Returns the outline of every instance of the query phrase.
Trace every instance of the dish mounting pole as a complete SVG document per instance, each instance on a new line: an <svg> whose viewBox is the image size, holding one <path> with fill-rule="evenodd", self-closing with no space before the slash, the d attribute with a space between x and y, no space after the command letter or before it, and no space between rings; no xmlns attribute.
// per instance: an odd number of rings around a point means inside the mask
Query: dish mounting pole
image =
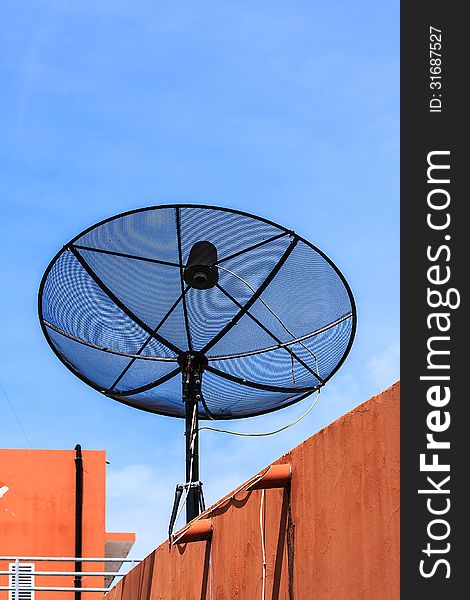
<svg viewBox="0 0 470 600"><path fill-rule="evenodd" d="M185 405L186 472L186 487L188 488L186 502L186 521L188 522L195 518L204 508L204 502L202 492L202 483L199 479L199 445L198 422L199 403L202 398L202 373L207 360L202 354L195 352L186 352L178 359L182 370L182 398Z"/></svg>

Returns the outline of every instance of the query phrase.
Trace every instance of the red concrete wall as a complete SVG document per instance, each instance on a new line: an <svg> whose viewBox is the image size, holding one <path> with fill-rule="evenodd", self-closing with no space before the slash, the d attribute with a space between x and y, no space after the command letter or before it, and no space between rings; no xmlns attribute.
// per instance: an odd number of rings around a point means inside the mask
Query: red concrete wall
<svg viewBox="0 0 470 600"><path fill-rule="evenodd" d="M1 449L0 454L0 479L9 489L0 499L0 556L54 556L73 557L75 552L75 451L63 450L29 450ZM83 513L83 556L93 557L103 557L105 540L105 451L84 451L83 452L84 482ZM73 576L36 576L36 586L73 586ZM74 563L36 562L35 571L74 571ZM48 592L36 592L36 599L70 600L72 593ZM104 587L104 577L84 577L83 587ZM103 571L103 563L83 563L83 570ZM87 600L102 598L102 594L86 593ZM0 576L0 586L8 586L8 576ZM0 570L8 570L8 562L0 562ZM7 600L8 592L0 591L0 600Z"/></svg>
<svg viewBox="0 0 470 600"><path fill-rule="evenodd" d="M399 387L398 383L328 426L279 459L276 463L291 463L293 472L290 492L276 489L265 491L266 508L265 537L267 572L265 599L273 600L399 600ZM213 518L213 541L169 547L165 542L119 583L107 596L107 600L249 600L262 598L262 549L260 525L261 490L241 493L217 510L208 509L206 516Z"/></svg>

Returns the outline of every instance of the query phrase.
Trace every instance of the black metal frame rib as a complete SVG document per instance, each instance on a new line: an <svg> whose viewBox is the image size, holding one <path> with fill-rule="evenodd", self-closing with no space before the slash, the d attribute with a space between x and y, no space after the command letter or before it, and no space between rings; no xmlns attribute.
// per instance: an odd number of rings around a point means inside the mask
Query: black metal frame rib
<svg viewBox="0 0 470 600"><path fill-rule="evenodd" d="M286 346L280 346L279 349L284 349L288 352L290 356L294 358L307 370L322 384L324 383L322 378L308 365L300 358L297 355L294 351ZM282 344L282 340L276 336L258 319L247 310L246 314L275 341L279 344ZM225 294L234 304L240 308L243 308L241 304L228 292L221 286L218 283L217 286L221 292Z"/></svg>
<svg viewBox="0 0 470 600"><path fill-rule="evenodd" d="M184 288L183 267L182 251L181 234L180 213L180 209L176 207L175 212L177 239L178 252L180 264L180 278L182 292ZM192 341L186 300L185 296L183 296L183 310L185 326L187 337L189 350L193 351Z"/></svg>
<svg viewBox="0 0 470 600"><path fill-rule="evenodd" d="M178 263L147 257L139 256L121 252L92 247L74 243L72 244L74 248L81 250L109 255L162 265L176 267L184 270L184 263L183 265L180 254L180 263ZM238 256L267 244L280 238L291 234L289 233L291 232L285 231L241 250L228 256L218 259L218 263L233 259ZM176 210L179 215L179 209L174 209ZM179 223L179 216L178 217L178 225ZM179 226L177 231L180 231Z"/></svg>
<svg viewBox="0 0 470 600"><path fill-rule="evenodd" d="M168 266L177 267L181 267L180 264L162 260L128 254L115 251L107 250L100 248L95 248L78 244L72 244L74 248L81 250L121 257L146 262Z"/></svg>
<svg viewBox="0 0 470 600"><path fill-rule="evenodd" d="M300 393L313 391L322 385L320 382L319 385L305 387L301 387L289 388L258 383L248 380L242 379L229 373L221 371L207 364L206 370L223 378L244 386L265 391L285 393Z"/></svg>
<svg viewBox="0 0 470 600"><path fill-rule="evenodd" d="M131 319L145 331L166 347L174 352L178 355L182 352L179 348L161 336L157 333L153 333L153 330L143 321L136 315L114 294L94 271L75 247L71 244L68 248L88 274L106 295Z"/></svg>
<svg viewBox="0 0 470 600"><path fill-rule="evenodd" d="M173 370L165 375L154 381L148 384L126 391L119 392L115 391L108 392L104 391L105 394L109 396L119 398L129 396L143 392L147 391L167 381L173 377L177 374L181 373L181 369L179 366Z"/></svg>
<svg viewBox="0 0 470 600"><path fill-rule="evenodd" d="M237 252L230 255L217 260L217 264L225 261L230 260L252 250L256 249L260 247L278 239L285 236L290 235L290 232L286 231L281 233L243 249Z"/></svg>
<svg viewBox="0 0 470 600"><path fill-rule="evenodd" d="M167 312L154 329L152 335L150 335L137 352L137 355L140 355L152 339L154 334L160 329L179 303L184 297L190 286L187 286L179 297L176 301ZM117 385L137 359L137 357L133 357L111 386L106 391L111 392Z"/></svg>
<svg viewBox="0 0 470 600"><path fill-rule="evenodd" d="M263 282L256 291L244 305L240 305L241 307L239 311L226 326L221 329L200 351L203 355L218 342L240 319L246 313L267 287L286 261L300 239L295 236L275 266L270 272Z"/></svg>

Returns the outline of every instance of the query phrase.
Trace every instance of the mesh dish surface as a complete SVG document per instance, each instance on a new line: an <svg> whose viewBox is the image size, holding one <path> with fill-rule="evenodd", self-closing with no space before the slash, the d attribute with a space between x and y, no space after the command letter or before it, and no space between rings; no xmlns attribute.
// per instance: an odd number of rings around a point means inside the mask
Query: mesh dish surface
<svg viewBox="0 0 470 600"><path fill-rule="evenodd" d="M293 232L259 217L230 209L198 205L169 205L140 209L107 219L78 235L56 255L45 272L39 291L39 316L44 335L56 354L71 371L89 385L108 396L137 408L160 414L184 418L185 409L181 396L181 372L176 359L184 352L202 352L209 361L202 380L203 401L199 406L199 418L229 419L248 417L276 410L298 401L323 386L342 364L351 347L356 327L356 310L351 290L338 268L317 248ZM192 246L199 241L210 241L217 249L218 283L209 289L195 289L185 283L183 273Z"/></svg>

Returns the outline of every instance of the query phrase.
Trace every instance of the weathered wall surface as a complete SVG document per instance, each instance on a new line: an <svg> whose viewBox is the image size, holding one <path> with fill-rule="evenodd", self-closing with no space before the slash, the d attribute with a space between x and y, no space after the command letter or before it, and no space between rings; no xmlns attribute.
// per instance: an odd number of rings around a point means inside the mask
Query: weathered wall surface
<svg viewBox="0 0 470 600"><path fill-rule="evenodd" d="M265 491L266 600L399 600L399 387L398 383L336 421L279 459L276 463L291 463L293 472L290 491L274 489ZM241 493L217 510L209 510L207 516L212 517L214 530L212 541L170 547L165 542L108 594L107 600L250 600L262 598L262 547L260 525L261 490Z"/></svg>

